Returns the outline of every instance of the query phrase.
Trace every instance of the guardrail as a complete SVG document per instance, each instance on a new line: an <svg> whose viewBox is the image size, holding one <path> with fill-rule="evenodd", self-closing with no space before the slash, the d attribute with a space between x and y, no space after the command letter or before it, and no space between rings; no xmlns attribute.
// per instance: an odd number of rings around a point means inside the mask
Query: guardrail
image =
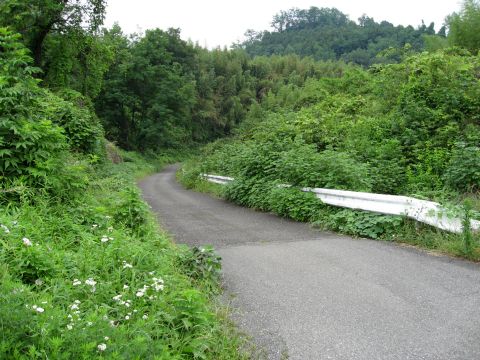
<svg viewBox="0 0 480 360"><path fill-rule="evenodd" d="M346 208L361 210L390 215L400 215L405 216L449 232L460 233L464 230L461 219L448 216L448 211L442 207L439 203L403 196L388 195L380 194L329 189L317 188L302 188L301 191L314 193L323 203L335 206ZM202 174L201 177L210 182L225 185L233 181L234 178L222 176L206 174ZM475 220L471 220L471 226L472 230L476 231L480 230L480 221ZM280 185L287 188L290 185Z"/></svg>

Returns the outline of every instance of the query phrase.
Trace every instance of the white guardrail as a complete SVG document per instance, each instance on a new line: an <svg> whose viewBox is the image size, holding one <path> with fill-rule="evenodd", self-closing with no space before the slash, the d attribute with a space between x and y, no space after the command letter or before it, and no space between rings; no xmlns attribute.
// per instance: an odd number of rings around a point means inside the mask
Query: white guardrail
<svg viewBox="0 0 480 360"><path fill-rule="evenodd" d="M382 214L395 215L402 215L430 225L446 231L457 233L461 233L463 229L462 220L448 216L448 211L442 207L439 203L403 196L388 195L371 193L349 191L317 188L303 188L302 191L309 192L313 192L323 203L340 207L374 212ZM201 174L202 178L210 182L224 185L234 181L234 178L222 176L206 174ZM476 231L480 230L480 221L475 220L471 220L471 226L472 230Z"/></svg>

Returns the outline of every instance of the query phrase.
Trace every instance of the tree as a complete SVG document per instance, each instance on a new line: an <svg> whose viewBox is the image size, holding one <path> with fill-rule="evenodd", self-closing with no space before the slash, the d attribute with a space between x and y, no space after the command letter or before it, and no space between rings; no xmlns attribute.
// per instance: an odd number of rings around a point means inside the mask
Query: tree
<svg viewBox="0 0 480 360"><path fill-rule="evenodd" d="M385 21L378 23L372 18L364 15L358 19L358 24L349 19L347 15L334 8L322 8L312 7L308 9L291 9L287 11L282 11L273 17L272 25L273 31L255 32L250 29L244 42L236 46L245 49L251 56L268 55L285 55L294 53L300 56L311 56L318 60L326 60L345 59L366 66L379 61L376 55L381 51L391 48L401 48L410 43L414 50L419 51L424 50L424 42L423 35L435 35L433 22L427 27L424 23L416 29L412 27L395 26Z"/></svg>
<svg viewBox="0 0 480 360"><path fill-rule="evenodd" d="M32 52L35 66L41 67L45 40L50 33L68 33L80 31L95 32L103 24L106 0L3 0L0 4L0 26L9 26L15 31L22 34L26 45Z"/></svg>
<svg viewBox="0 0 480 360"><path fill-rule="evenodd" d="M446 21L449 31L448 38L451 44L465 48L472 52L476 52L480 50L480 3L476 0L464 0L460 13L454 13L447 17Z"/></svg>

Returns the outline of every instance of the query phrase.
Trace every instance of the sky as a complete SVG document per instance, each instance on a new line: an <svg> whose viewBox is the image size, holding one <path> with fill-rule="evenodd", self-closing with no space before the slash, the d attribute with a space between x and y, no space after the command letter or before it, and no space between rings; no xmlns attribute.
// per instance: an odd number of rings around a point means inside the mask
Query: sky
<svg viewBox="0 0 480 360"><path fill-rule="evenodd" d="M462 2L457 0L325 0L198 0L108 0L107 12L105 24L108 28L115 22L119 23L125 33L141 32L153 28L167 29L171 27L180 28L183 40L189 39L209 48L228 46L235 42L243 39L243 35L248 28L258 31L265 30L271 30L270 23L273 16L281 10L287 10L294 7L306 9L312 6L320 7L335 7L349 16L351 20L356 20L364 14L374 18L377 22L385 20L397 25L410 25L417 27L423 19L427 25L434 21L437 30L441 27L447 15L459 10Z"/></svg>

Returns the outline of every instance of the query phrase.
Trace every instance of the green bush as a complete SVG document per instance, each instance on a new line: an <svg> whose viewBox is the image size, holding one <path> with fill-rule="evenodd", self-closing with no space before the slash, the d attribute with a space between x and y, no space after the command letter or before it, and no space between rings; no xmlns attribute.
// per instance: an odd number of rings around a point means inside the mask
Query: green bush
<svg viewBox="0 0 480 360"><path fill-rule="evenodd" d="M144 171L140 162L137 168L105 164L101 172L91 172L88 186L81 191L82 199L74 204L51 201L51 197L39 197L36 202L0 208L0 359L92 359L97 358L122 359L244 359L240 338L220 318L210 300L219 288L218 279L220 260L211 249L184 250L176 248L165 235L158 232L158 226L133 187L134 176Z"/></svg>
<svg viewBox="0 0 480 360"><path fill-rule="evenodd" d="M328 150L318 153L313 146L301 146L290 150L283 153L277 163L276 171L283 180L290 184L300 185L310 187L315 187L363 191L369 191L372 187L368 166L354 159L351 155L347 153Z"/></svg>
<svg viewBox="0 0 480 360"><path fill-rule="evenodd" d="M105 141L103 135L103 129L94 111L93 106L87 98L79 93L72 90L62 90L55 95L51 94L48 95L48 103L43 110L48 117L56 124L62 127L72 150L84 154L94 154L103 158L105 156L104 151Z"/></svg>
<svg viewBox="0 0 480 360"><path fill-rule="evenodd" d="M178 257L178 261L184 273L200 285L207 286L209 291L217 293L219 290L219 286L221 275L221 257L217 255L212 246L198 247L193 247L191 248L184 246L179 249Z"/></svg>
<svg viewBox="0 0 480 360"><path fill-rule="evenodd" d="M266 194L269 207L268 209L281 216L291 218L298 221L312 221L317 219L325 206L316 197L313 193L303 192L295 188L281 188L273 188L270 192Z"/></svg>
<svg viewBox="0 0 480 360"><path fill-rule="evenodd" d="M466 146L459 144L455 150L453 151L451 159L447 167L443 177L447 185L456 190L463 192L470 192L472 193L480 191L480 147L476 146Z"/></svg>
<svg viewBox="0 0 480 360"><path fill-rule="evenodd" d="M390 216L346 209L335 209L315 223L317 226L351 235L376 239L390 237L397 233L403 222L402 216Z"/></svg>
<svg viewBox="0 0 480 360"><path fill-rule="evenodd" d="M26 49L20 44L17 36L4 29L0 29L0 48L4 51L0 51L0 178L3 190L7 191L12 184L37 188L44 188L51 178L62 170L64 158L67 154L67 146L62 128L55 125L38 110L45 104L44 92L38 87L38 81L32 76L37 70L31 66L31 59L28 55Z"/></svg>
<svg viewBox="0 0 480 360"><path fill-rule="evenodd" d="M119 192L116 207L115 205L114 217L115 221L122 224L127 228L137 233L143 230L144 226L147 221L148 211L147 207L140 197L138 190L130 185L126 185L124 189Z"/></svg>

